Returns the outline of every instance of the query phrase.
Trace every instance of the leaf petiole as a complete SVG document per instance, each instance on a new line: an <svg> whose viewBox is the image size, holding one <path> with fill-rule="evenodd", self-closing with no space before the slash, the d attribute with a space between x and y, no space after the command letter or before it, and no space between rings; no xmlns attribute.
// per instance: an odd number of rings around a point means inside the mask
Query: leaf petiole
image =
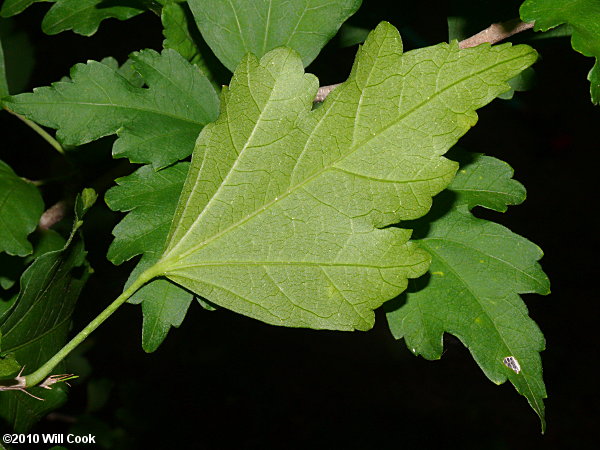
<svg viewBox="0 0 600 450"><path fill-rule="evenodd" d="M73 350L81 343L139 289L146 283L158 275L157 267L153 266L144 272L120 295L82 330L63 347L50 359L36 371L24 377L25 381L25 387L32 387L38 385L48 378L53 369Z"/></svg>
<svg viewBox="0 0 600 450"><path fill-rule="evenodd" d="M12 111L4 106L5 110L18 118L22 121L37 133L62 155L65 156L65 152L61 144L41 127L34 122L17 113Z"/></svg>

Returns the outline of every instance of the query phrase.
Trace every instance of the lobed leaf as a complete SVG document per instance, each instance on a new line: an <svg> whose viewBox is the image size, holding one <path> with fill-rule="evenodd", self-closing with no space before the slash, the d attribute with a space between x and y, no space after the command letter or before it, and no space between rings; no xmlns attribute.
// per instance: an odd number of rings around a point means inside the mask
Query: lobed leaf
<svg viewBox="0 0 600 450"><path fill-rule="evenodd" d="M390 329L397 340L403 338L413 353L429 359L440 359L443 349L443 332L449 332L460 339L489 379L498 384L509 379L519 392L526 397L545 427L543 400L546 396L539 353L545 346L543 336L536 324L527 314L527 308L518 294L527 293L549 294L549 281L537 262L542 256L542 251L534 244L497 224L476 218L470 213L470 209L477 205L505 212L507 205L521 203L525 197L524 186L512 179L512 169L506 164L493 158L475 155L473 160L462 166L446 195L440 195L431 214L415 223L415 234L422 236L415 241L432 256L429 279L425 285L406 293L406 303L399 308L389 305L387 315ZM517 374L502 361L511 355L521 366Z"/></svg>
<svg viewBox="0 0 600 450"><path fill-rule="evenodd" d="M164 276L216 304L271 324L345 330L372 328L374 321L373 310L405 289L408 279L424 274L431 258L409 240L410 230L386 227L399 221L418 218L428 211L432 196L444 189L454 176L456 164L440 156L478 120L474 111L508 89L506 81L534 62L536 55L530 47L505 45L460 50L455 42L404 53L397 29L382 22L359 51L349 80L332 92L320 108L311 110L318 84L316 78L303 72L300 57L290 49L276 49L259 60L249 54L234 73L230 89L223 89L221 116L200 133L163 257L149 272Z"/></svg>
<svg viewBox="0 0 600 450"><path fill-rule="evenodd" d="M276 47L283 46L291 47L299 53L305 67L314 60L322 48L336 33L340 27L361 6L361 0L338 0L333 2L328 0L258 0L250 2L243 0L188 0L189 6L193 13L198 27L207 43L219 59L232 72L248 52L260 57Z"/></svg>
<svg viewBox="0 0 600 450"><path fill-rule="evenodd" d="M164 249L170 226L189 166L188 162L181 162L156 172L149 166L143 166L131 175L118 179L117 185L108 191L105 198L109 207L114 210L128 212L127 216L113 229L115 238L108 251L108 258L117 265L138 255L144 256L129 278L131 283L139 273L158 260ZM129 299L130 303L142 303L142 310L144 318L142 330L142 346L146 352L154 352L166 337L171 326L179 327L193 298L192 294L167 280L153 280L138 291Z"/></svg>
<svg viewBox="0 0 600 450"><path fill-rule="evenodd" d="M116 69L95 61L76 65L71 71L72 82L56 82L50 87L37 88L33 92L10 97L5 102L8 108L46 126L57 129L57 138L67 146L78 146L115 133L119 136L113 148L113 156L118 157L127 157L133 162L152 164L155 169L166 166L191 154L196 137L204 125L214 120L218 113L218 101L217 94L207 78L175 51L167 49L160 54L152 50L145 50L131 55L134 66L150 88L144 89L133 86Z"/></svg>
<svg viewBox="0 0 600 450"><path fill-rule="evenodd" d="M138 291L138 294L144 298L142 305L142 311L144 316L142 330L142 347L147 352L152 352L156 350L166 337L171 327L179 327L183 321L187 312L189 306L193 299L193 294L183 289L169 281L159 279L151 282Z"/></svg>
<svg viewBox="0 0 600 450"><path fill-rule="evenodd" d="M0 252L6 252L11 255L23 256L31 253L33 248L27 237L36 227L43 212L44 204L38 189L32 184L17 176L11 168L4 162L0 160L0 230Z"/></svg>
<svg viewBox="0 0 600 450"><path fill-rule="evenodd" d="M86 36L94 34L98 29L101 22L106 19L113 18L120 20L126 20L144 12L143 5L127 0L117 1L97 0L5 0L0 11L0 16L9 17L20 13L33 4L41 2L48 3L54 3L42 21L42 29L46 34L53 35L68 30Z"/></svg>
<svg viewBox="0 0 600 450"><path fill-rule="evenodd" d="M600 3L595 0L526 0L519 9L522 20L529 22L535 21L534 31L545 31L563 24L569 24L572 34L571 42L573 49L586 56L595 57L596 61L588 76L591 85L590 91L593 104L600 104Z"/></svg>
<svg viewBox="0 0 600 450"><path fill-rule="evenodd" d="M194 41L189 30L184 8L179 3L168 3L162 8L161 15L161 21L163 25L163 34L165 39L163 44L164 48L170 48L175 50L187 60L201 68L208 77L210 71L205 69L204 65L204 61L198 47Z"/></svg>
<svg viewBox="0 0 600 450"><path fill-rule="evenodd" d="M180 193L188 171L189 163L182 162L156 172L149 166L143 166L131 175L116 180L117 184L106 193L105 199L107 204L112 210L130 213L112 230L115 238L110 247L107 256L113 263L117 265L138 255L149 254L157 258L162 254Z"/></svg>
<svg viewBox="0 0 600 450"><path fill-rule="evenodd" d="M97 31L102 21L106 19L113 18L120 20L127 20L144 12L143 8L130 6L131 2L122 1L123 5L119 5L119 2L109 2L113 5L111 7L106 0L58 0L52 7L45 16L42 22L42 29L46 34L53 35L67 30L71 30L76 33L86 36L91 36Z"/></svg>

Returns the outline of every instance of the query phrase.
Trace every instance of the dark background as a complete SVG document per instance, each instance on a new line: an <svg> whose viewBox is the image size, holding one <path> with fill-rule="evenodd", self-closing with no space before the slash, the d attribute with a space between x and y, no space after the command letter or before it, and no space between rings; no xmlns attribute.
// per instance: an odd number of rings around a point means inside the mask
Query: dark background
<svg viewBox="0 0 600 450"><path fill-rule="evenodd" d="M567 38L531 40L531 31L510 40L532 44L542 55L535 67L537 85L509 101L497 100L480 111L480 122L459 143L465 149L499 157L515 168L515 177L528 188L528 200L504 214L476 210L476 215L496 220L541 246L545 252L542 264L552 283L551 296L523 296L532 316L546 336L547 350L542 353L547 390L547 434L541 435L537 416L509 383L498 387L487 379L458 340L446 334L443 359L432 362L412 356L403 343L392 338L381 313L372 332L346 333L277 328L225 311L207 312L194 303L180 329L172 330L166 342L152 355L141 350L141 309L127 304L86 342L70 362L84 377L72 387L69 403L37 425L33 432L96 433L104 448L318 448L577 449L598 448L597 428L599 424L596 326L598 313L596 252L598 248L597 198L600 107L591 105L587 75L594 61L573 51ZM15 19L16 30L26 34L33 44L36 65L29 81L22 80L24 91L61 79L73 64L112 55L122 63L130 52L145 48L161 49L161 21L149 12L125 22L103 21L99 32L89 39L69 32L47 37L39 29L47 5L35 5ZM349 23L371 29L382 19L400 28L407 50L447 40L447 15L465 16L474 32L493 22L518 17L518 2L390 2L370 0ZM79 330L118 294L134 263L114 267L104 259L111 237L107 231L121 219L100 202L90 213L85 230L91 263L95 269L76 310L74 330ZM52 169L60 173L62 161L42 139L4 112L1 156L21 175L35 180ZM325 84L342 81L349 72L356 47L340 49L335 38L309 68ZM97 173L99 168L124 176L134 168L111 160L109 139L91 151L79 150L83 172ZM60 188L49 188L45 194L48 206L61 197Z"/></svg>

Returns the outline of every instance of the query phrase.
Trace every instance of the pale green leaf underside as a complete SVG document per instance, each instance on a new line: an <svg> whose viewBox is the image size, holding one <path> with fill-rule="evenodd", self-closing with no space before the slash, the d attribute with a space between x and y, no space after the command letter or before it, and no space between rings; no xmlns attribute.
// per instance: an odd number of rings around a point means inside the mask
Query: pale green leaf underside
<svg viewBox="0 0 600 450"><path fill-rule="evenodd" d="M411 351L428 359L440 359L443 349L443 333L448 332L459 338L469 350L488 378L498 384L503 383L508 378L518 391L527 398L544 423L544 409L543 400L546 396L539 353L544 349L544 338L534 321L528 316L527 309L518 294L523 293L549 294L549 281L537 262L542 256L541 250L534 244L502 226L473 217L467 208L479 205L503 211L507 206L524 200L524 190L519 183L511 179L512 171L506 164L493 158L476 155L474 161L462 167L449 189L456 194L452 207L441 217L432 222L424 218L420 226L418 221L414 233L426 233L425 237L416 241L432 255L429 280L423 289L406 294L406 302L402 307L388 312L388 321L391 331L397 339L404 338ZM514 356L522 367L518 375L503 364L503 358ZM453 201L442 195L439 200Z"/></svg>
<svg viewBox="0 0 600 450"><path fill-rule="evenodd" d="M221 116L201 132L170 234L167 250L152 272L163 275L216 304L269 323L291 326L348 330L371 328L374 321L373 310L405 289L408 279L422 275L429 265L429 256L409 241L410 231L383 226L420 217L428 211L432 196L444 189L454 176L456 164L440 156L478 120L475 111L509 88L504 82L535 61L536 53L528 47L507 45L460 50L456 44L443 44L403 54L397 29L382 22L360 50L349 80L330 94L321 108L311 110L318 83L314 77L303 73L301 59L290 49L277 49L264 56L260 63L250 54L234 73L230 89L223 91Z"/></svg>
<svg viewBox="0 0 600 450"><path fill-rule="evenodd" d="M44 208L44 204L38 189L32 184L25 181L16 175L6 163L0 161L0 252L6 252L11 255L23 256L32 252L33 248L27 237L36 227Z"/></svg>
<svg viewBox="0 0 600 450"><path fill-rule="evenodd" d="M574 49L586 56L595 57L596 61L587 78L591 83L590 90L593 104L600 104L600 3L596 0L526 0L520 8L520 15L524 21L535 22L535 31L545 31L565 23L569 25L572 32L571 44Z"/></svg>
<svg viewBox="0 0 600 450"><path fill-rule="evenodd" d="M361 0L253 0L187 0L194 15L198 27L207 43L222 63L233 72L246 53L252 53L260 57L276 47L285 46L292 48L299 53L305 67L314 60L322 48L335 34L344 21L354 14L361 4Z"/></svg>
<svg viewBox="0 0 600 450"><path fill-rule="evenodd" d="M149 88L144 89L133 86L117 70L99 62L92 61L85 64L77 64L71 71L72 82L56 82L50 87L37 88L33 92L10 97L4 103L11 109L43 125L57 129L57 138L66 146L78 146L115 133L119 136L113 148L114 157L127 157L133 162L150 163L156 168L164 167L188 156L192 151L196 137L203 126L216 118L219 108L217 94L207 78L175 51L166 49L160 54L152 50L145 50L131 55L135 69L142 75Z"/></svg>

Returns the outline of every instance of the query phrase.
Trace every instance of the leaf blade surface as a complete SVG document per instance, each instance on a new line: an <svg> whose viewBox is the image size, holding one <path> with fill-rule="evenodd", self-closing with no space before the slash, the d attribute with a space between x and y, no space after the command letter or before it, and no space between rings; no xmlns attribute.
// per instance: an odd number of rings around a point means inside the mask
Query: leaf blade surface
<svg viewBox="0 0 600 450"><path fill-rule="evenodd" d="M521 17L524 21L531 22L535 21L534 31L545 31L566 23L571 27L572 33L571 42L573 49L587 56L594 57L596 61L588 76L592 101L596 105L600 103L600 4L594 0L527 0L521 5L520 12Z"/></svg>
<svg viewBox="0 0 600 450"><path fill-rule="evenodd" d="M6 252L11 255L25 256L33 251L31 243L27 240L27 236L34 231L43 212L44 205L41 195L36 187L17 176L9 165L0 160L0 230L0 252Z"/></svg>
<svg viewBox="0 0 600 450"><path fill-rule="evenodd" d="M194 15L197 24L205 40L219 59L232 72L246 53L250 52L260 57L276 47L283 46L291 47L301 55L304 66L308 65L318 54L321 49L335 34L344 21L354 14L361 4L361 0L344 0L333 2L326 0L289 1L273 0L260 0L253 2L238 0L221 1L217 0L189 0L188 3Z"/></svg>
<svg viewBox="0 0 600 450"><path fill-rule="evenodd" d="M197 135L204 125L214 120L218 113L218 99L214 89L206 77L176 52L168 49L160 54L150 49L135 53L131 57L135 67L150 87L146 89L135 87L116 70L102 63L93 61L86 64L77 64L71 71L72 81L55 83L50 87L37 88L34 92L10 97L5 102L9 108L41 124L58 130L57 137L66 146L77 146L116 133L119 137L113 148L114 157L128 157L132 162L151 163L156 168L164 167L191 154Z"/></svg>
<svg viewBox="0 0 600 450"><path fill-rule="evenodd" d="M396 339L404 338L407 346L415 353L429 359L439 359L443 351L443 332L449 332L460 339L489 379L498 384L510 380L520 394L526 397L545 427L543 400L546 396L539 353L545 346L543 335L533 320L528 316L527 309L519 294L528 293L549 294L549 282L538 262L543 253L536 245L500 225L474 217L469 208L479 205L504 212L508 204L517 204L524 200L525 192L521 184L511 179L512 171L506 164L493 158L477 155L473 160L464 165L450 186L449 191L436 198L442 208L432 212L433 222L427 217L415 222L415 233L423 235L416 241L433 256L429 279L426 286L406 294L406 303L398 308L388 307L387 317L390 329ZM521 369L517 374L502 361L511 355L519 362Z"/></svg>
<svg viewBox="0 0 600 450"><path fill-rule="evenodd" d="M349 80L330 95L321 108L311 111L317 80L303 73L301 61L291 50L276 49L258 61L249 55L235 72L230 89L223 91L221 116L200 134L172 228L167 249L154 270L214 303L272 324L335 329L370 329L374 320L373 310L405 289L408 278L420 276L430 263L428 255L409 242L410 231L385 226L424 215L430 207L431 197L445 188L454 175L456 164L440 156L477 120L474 111L508 89L505 81L535 61L535 52L527 47L502 46L460 50L457 45L444 44L403 54L397 30L384 22L375 30L360 51Z"/></svg>

